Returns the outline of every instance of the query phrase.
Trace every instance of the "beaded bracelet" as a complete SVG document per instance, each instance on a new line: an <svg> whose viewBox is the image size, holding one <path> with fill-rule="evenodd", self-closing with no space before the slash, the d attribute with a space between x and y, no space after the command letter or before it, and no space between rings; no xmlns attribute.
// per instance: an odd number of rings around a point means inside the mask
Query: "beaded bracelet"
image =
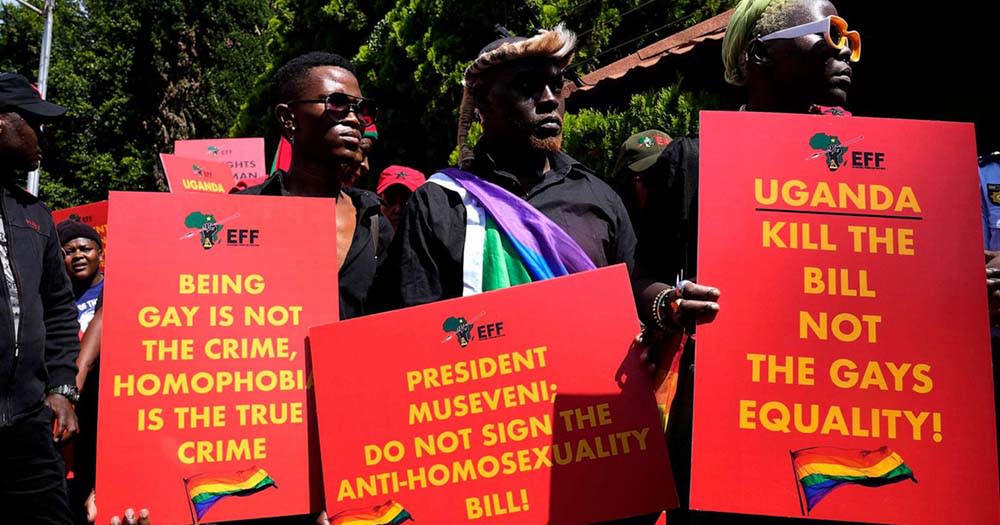
<svg viewBox="0 0 1000 525"><path fill-rule="evenodd" d="M665 298L672 295L675 299L677 295L677 288L669 287L663 290L662 290L655 296L652 307L652 316L658 328L665 331L676 325L671 317L670 327L665 323L660 306ZM672 299L669 303L675 303Z"/></svg>

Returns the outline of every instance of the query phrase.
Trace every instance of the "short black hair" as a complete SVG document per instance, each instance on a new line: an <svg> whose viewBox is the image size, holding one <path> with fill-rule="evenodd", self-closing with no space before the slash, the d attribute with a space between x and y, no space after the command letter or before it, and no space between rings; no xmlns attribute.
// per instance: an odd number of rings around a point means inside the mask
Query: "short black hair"
<svg viewBox="0 0 1000 525"><path fill-rule="evenodd" d="M333 66L343 68L356 77L357 75L354 65L348 60L342 56L334 53L314 51L294 58L278 69L273 78L272 87L276 104L290 101L295 98L302 80L310 68L325 66Z"/></svg>

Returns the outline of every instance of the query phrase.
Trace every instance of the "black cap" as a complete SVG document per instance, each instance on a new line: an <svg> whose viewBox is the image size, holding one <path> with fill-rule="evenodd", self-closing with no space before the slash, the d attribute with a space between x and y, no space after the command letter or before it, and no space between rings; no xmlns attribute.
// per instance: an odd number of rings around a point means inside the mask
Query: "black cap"
<svg viewBox="0 0 1000 525"><path fill-rule="evenodd" d="M26 113L39 118L48 119L59 117L66 113L66 108L46 101L41 98L40 94L24 76L13 73L0 73L0 111L13 111L21 114Z"/></svg>
<svg viewBox="0 0 1000 525"><path fill-rule="evenodd" d="M92 227L73 219L66 219L57 225L57 232L61 244L65 244L70 241L79 238L83 238L93 240L100 248L102 245L100 234Z"/></svg>

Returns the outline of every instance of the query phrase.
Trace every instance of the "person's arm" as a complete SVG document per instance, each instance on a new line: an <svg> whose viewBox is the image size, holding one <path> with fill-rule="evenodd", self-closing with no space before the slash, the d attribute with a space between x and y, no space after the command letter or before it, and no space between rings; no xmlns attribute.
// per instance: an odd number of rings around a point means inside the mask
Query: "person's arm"
<svg viewBox="0 0 1000 525"><path fill-rule="evenodd" d="M717 288L685 281L676 287L660 282L641 279L635 282L634 289L639 317L647 327L660 330L675 331L682 329L692 331L696 325L712 322L720 310L718 302L721 294Z"/></svg>
<svg viewBox="0 0 1000 525"><path fill-rule="evenodd" d="M62 387L75 387L77 370L75 362L80 350L78 332L77 311L69 278L66 272L62 249L51 216L44 221L48 232L48 238L43 255L43 272L40 289L45 330L44 360L48 377L46 391L50 392L44 403L54 411L56 424L53 430L54 440L59 441L64 440L79 432L76 416L68 397L50 391Z"/></svg>
<svg viewBox="0 0 1000 525"><path fill-rule="evenodd" d="M103 308L99 308L95 312L94 316L89 324L81 342L81 350L76 362L78 370L76 378L77 389L82 391L88 375L91 371L100 353L102 329Z"/></svg>
<svg viewBox="0 0 1000 525"><path fill-rule="evenodd" d="M670 206L670 213L642 214L647 221L659 216L671 224L656 223L646 224L643 243L667 243L668 245L643 245L633 273L633 289L640 318L647 327L656 330L676 331L682 329L692 331L696 325L713 321L719 311L720 290L710 286L682 280L676 291L671 291L677 283L673 280L669 283L663 281L666 275L675 274L681 279L693 274L697 240L698 159L700 152L700 141L696 138L676 138L665 150L656 164L659 170L657 184L650 187L649 205ZM655 236L650 234L664 228L681 234L677 236ZM684 269L688 270L687 275L681 276Z"/></svg>

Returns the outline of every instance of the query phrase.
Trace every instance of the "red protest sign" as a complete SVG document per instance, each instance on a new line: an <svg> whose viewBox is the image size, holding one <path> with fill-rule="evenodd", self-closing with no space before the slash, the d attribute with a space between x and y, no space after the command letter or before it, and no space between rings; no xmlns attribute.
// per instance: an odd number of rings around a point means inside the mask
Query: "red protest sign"
<svg viewBox="0 0 1000 525"><path fill-rule="evenodd" d="M659 416L650 382L630 344L639 329L626 272L621 266L313 328L310 335L328 515L344 518L367 511L387 520L407 514L422 523L496 522L573 524L590 523L658 512L676 504Z"/></svg>
<svg viewBox="0 0 1000 525"><path fill-rule="evenodd" d="M233 179L229 166L224 163L193 159L175 155L160 154L161 161L171 192L177 193L184 192L196 192L226 194L233 188Z"/></svg>
<svg viewBox="0 0 1000 525"><path fill-rule="evenodd" d="M202 160L226 163L232 169L233 187L244 188L262 183L268 174L265 166L264 138L219 138L217 139L182 140L176 141L174 147L176 155Z"/></svg>
<svg viewBox="0 0 1000 525"><path fill-rule="evenodd" d="M974 135L972 125L848 117L708 112L702 114L699 232L699 279L720 288L725 304L717 321L698 330L691 507L718 511L884 523L994 523L1000 515L994 413Z"/></svg>
<svg viewBox="0 0 1000 525"><path fill-rule="evenodd" d="M335 232L333 200L192 194L111 193L110 226L117 249L108 266L102 351L97 484L102 524L127 507L148 507L159 524L193 523L197 514L211 522L305 513L319 510L318 451L309 442L310 412L307 408L308 381L304 351L308 326L338 320L334 243L319 243L304 223Z"/></svg>
<svg viewBox="0 0 1000 525"><path fill-rule="evenodd" d="M56 224L68 219L72 219L88 225L94 228L101 234L102 242L106 243L107 233L108 201L104 200L98 202L52 211L53 220Z"/></svg>
<svg viewBox="0 0 1000 525"><path fill-rule="evenodd" d="M53 220L56 224L68 219L72 219L88 225L92 227L100 234L105 255L107 254L107 232L108 200L97 202L69 208L58 210L52 212ZM102 261L102 270L105 264Z"/></svg>

